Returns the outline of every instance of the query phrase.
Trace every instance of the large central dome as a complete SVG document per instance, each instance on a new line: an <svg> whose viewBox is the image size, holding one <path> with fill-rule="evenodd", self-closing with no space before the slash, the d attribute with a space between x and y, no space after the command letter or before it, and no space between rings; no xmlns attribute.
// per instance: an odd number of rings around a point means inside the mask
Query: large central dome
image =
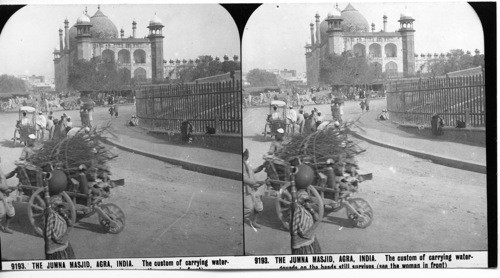
<svg viewBox="0 0 500 278"><path fill-rule="evenodd" d="M350 4L341 12L341 18L343 19L341 24L343 32L369 32L369 26L368 22L364 16ZM328 25L327 20L323 20L320 25L320 36L322 42L328 39L327 33Z"/></svg>
<svg viewBox="0 0 500 278"><path fill-rule="evenodd" d="M116 27L113 22L99 10L90 18L90 22L91 26L90 31L92 38L108 39L111 38L118 38L118 31ZM69 41L71 50L76 48L76 42L77 30L74 24L69 30Z"/></svg>
<svg viewBox="0 0 500 278"><path fill-rule="evenodd" d="M365 17L350 4L342 11L341 15L343 19L342 23L343 27L342 28L344 32L369 32L369 26L368 22Z"/></svg>
<svg viewBox="0 0 500 278"><path fill-rule="evenodd" d="M98 9L98 10L90 19L91 26L90 31L92 38L107 39L114 38L118 38L118 30L114 23Z"/></svg>

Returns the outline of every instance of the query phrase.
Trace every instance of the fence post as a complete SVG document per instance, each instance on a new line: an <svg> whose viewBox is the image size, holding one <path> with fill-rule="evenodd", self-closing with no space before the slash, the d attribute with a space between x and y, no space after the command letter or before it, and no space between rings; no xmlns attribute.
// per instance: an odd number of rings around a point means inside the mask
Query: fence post
<svg viewBox="0 0 500 278"><path fill-rule="evenodd" d="M470 117L470 111L467 107L465 110L465 121L466 127L470 127L471 126Z"/></svg>
<svg viewBox="0 0 500 278"><path fill-rule="evenodd" d="M220 118L219 114L216 114L215 117L215 128L216 134L219 134L220 132L220 126L219 124Z"/></svg>

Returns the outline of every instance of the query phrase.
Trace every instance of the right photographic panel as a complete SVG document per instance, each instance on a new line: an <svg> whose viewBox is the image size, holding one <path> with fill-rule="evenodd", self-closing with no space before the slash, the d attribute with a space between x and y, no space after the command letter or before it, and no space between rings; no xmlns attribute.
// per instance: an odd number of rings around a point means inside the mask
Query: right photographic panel
<svg viewBox="0 0 500 278"><path fill-rule="evenodd" d="M401 253L405 255L386 259L382 263L425 267L420 254L432 255L427 266L457 267L458 252L474 254L476 267L487 265L488 240L486 154L485 48L482 24L474 9L466 2L429 3L264 4L257 8L246 24L242 42L243 90L244 230L246 255L281 254L349 254L343 260L360 264L372 261L376 258L358 254Z"/></svg>

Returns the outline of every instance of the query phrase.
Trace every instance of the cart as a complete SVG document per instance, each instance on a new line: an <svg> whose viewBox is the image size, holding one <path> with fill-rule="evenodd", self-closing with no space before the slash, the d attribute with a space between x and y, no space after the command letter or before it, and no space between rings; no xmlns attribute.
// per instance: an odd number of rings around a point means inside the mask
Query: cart
<svg viewBox="0 0 500 278"><path fill-rule="evenodd" d="M272 137L277 134L277 130L281 128L287 133L289 128L289 124L287 122L287 106L285 102L277 100L272 100L269 106L269 113L267 117L263 134L265 139L267 136ZM277 113L277 117L273 120L273 113ZM273 108L276 107L276 110Z"/></svg>
<svg viewBox="0 0 500 278"><path fill-rule="evenodd" d="M292 197L291 184L293 177L292 173L295 167L303 163L310 166L315 170L315 176L312 184L307 187L307 192L311 200L314 204L313 208L318 214L320 219L324 217L325 209L335 212L345 207L347 216L352 222L354 227L365 228L371 224L373 217L373 210L368 202L361 198L353 198L352 195L358 191L359 183L363 181L372 179L372 174L363 175L342 179L328 180L332 177L328 175L329 167L328 162L321 165L313 165L307 157L296 157L289 161L285 161L274 156L264 156L265 165L268 176L266 183L268 187L266 195L275 197L275 207L277 215L282 223L284 228L288 230L290 226Z"/></svg>
<svg viewBox="0 0 500 278"><path fill-rule="evenodd" d="M58 203L62 205L64 211L71 221L71 223L75 223L81 219L89 217L96 213L98 214L99 222L105 231L109 233L116 234L120 233L125 227L125 215L122 209L115 204L102 202L110 195L110 188L124 184L123 180L115 181L105 180L98 186L89 186L90 182L87 181L85 172L81 169L55 169L63 171L67 177L68 183L67 188L59 194L51 196L51 200L56 198ZM36 235L43 236L44 218L44 211L47 205L44 199L45 190L44 186L54 171L52 165L45 166L42 169L28 163L16 163L16 168L19 181L18 189L21 194L18 198L19 202L28 199L28 215L29 221Z"/></svg>
<svg viewBox="0 0 500 278"><path fill-rule="evenodd" d="M22 106L19 110L19 121L16 127L13 138L14 146L19 142L25 145L27 141L30 134L36 134L36 110L34 107L26 106ZM23 126L22 120L23 122L23 113L26 113L26 116L28 120Z"/></svg>

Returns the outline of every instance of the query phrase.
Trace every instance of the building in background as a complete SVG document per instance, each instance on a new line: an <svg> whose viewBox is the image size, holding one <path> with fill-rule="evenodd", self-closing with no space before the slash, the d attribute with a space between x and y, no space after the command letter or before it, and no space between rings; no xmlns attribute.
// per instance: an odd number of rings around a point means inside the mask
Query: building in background
<svg viewBox="0 0 500 278"><path fill-rule="evenodd" d="M350 4L344 10L340 11L337 5L320 24L320 13L315 14L315 24L310 23L310 30L311 42L306 44L306 65L308 86L319 86L320 65L322 60L331 54L339 55L346 51L350 51L353 56L366 57L373 66L378 67L390 77L403 76L411 76L415 74L414 30L413 25L414 19L407 10L402 13L399 20L400 29L394 32L390 32L386 29L388 17L383 14L383 28L376 32L374 22L370 26L365 17Z"/></svg>
<svg viewBox="0 0 500 278"><path fill-rule="evenodd" d="M73 62L82 59L89 60L95 57L99 57L105 62L115 62L119 69L123 69L135 80L146 82L159 82L163 80L164 76L163 41L162 29L164 26L160 18L155 14L148 24L149 34L146 38L136 38L137 21L132 21L132 35L126 37L122 28L119 33L114 23L102 12L98 5L98 9L92 17L88 16L87 11L79 17L70 29L68 18L64 22L64 36L63 30L59 28L59 46L54 49L55 87L58 92L68 91L68 75L69 69Z"/></svg>

